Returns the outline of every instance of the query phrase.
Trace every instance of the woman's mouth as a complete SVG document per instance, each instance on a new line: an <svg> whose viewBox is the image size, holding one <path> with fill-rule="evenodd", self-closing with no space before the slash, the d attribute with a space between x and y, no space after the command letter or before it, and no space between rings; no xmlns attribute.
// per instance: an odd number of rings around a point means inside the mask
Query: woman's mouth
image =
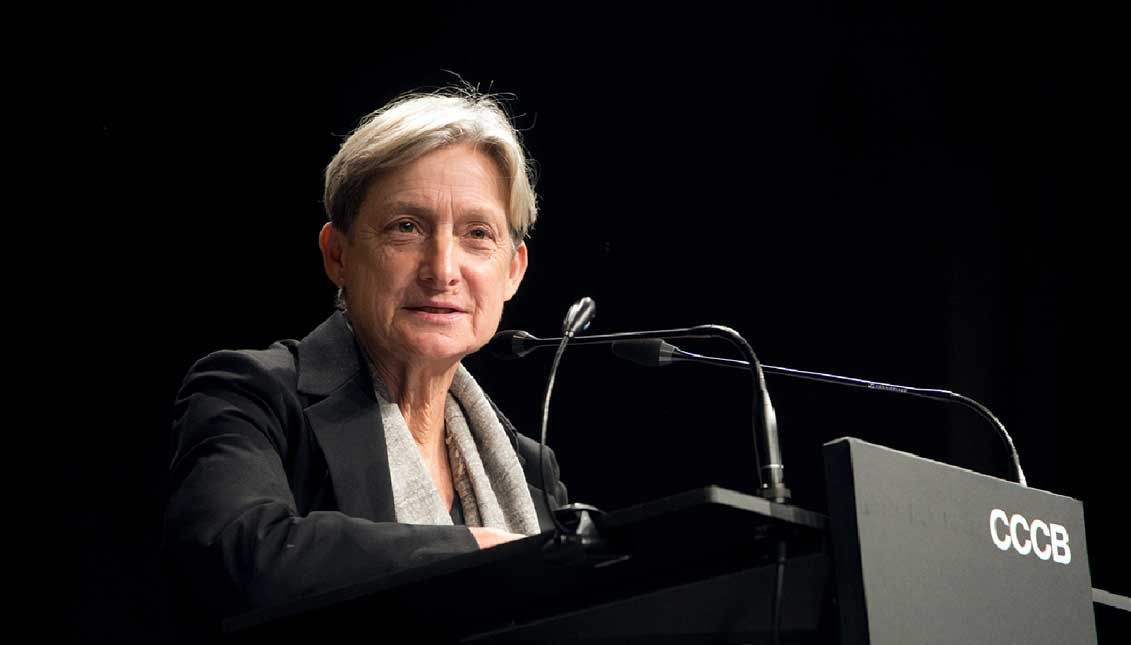
<svg viewBox="0 0 1131 645"><path fill-rule="evenodd" d="M411 313L414 319L430 323L453 323L465 314L462 310L450 307L434 306L416 306L404 308Z"/></svg>

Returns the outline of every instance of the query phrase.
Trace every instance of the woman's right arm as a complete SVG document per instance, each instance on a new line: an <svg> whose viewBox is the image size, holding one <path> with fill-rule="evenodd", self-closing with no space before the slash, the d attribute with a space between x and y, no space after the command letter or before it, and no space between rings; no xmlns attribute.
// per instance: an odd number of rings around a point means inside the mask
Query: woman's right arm
<svg viewBox="0 0 1131 645"><path fill-rule="evenodd" d="M164 552L196 595L221 614L230 614L375 578L405 568L472 551L483 546L483 537L463 526L427 526L371 521L334 511L317 511L300 516L283 458L305 432L302 405L285 379L286 371L268 367L251 352L221 352L202 359L189 373L176 402L169 494L164 519Z"/></svg>

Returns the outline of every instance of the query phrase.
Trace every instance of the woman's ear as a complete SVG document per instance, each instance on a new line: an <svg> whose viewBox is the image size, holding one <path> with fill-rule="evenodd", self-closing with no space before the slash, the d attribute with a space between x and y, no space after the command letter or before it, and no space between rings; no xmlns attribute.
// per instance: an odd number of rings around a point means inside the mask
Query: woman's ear
<svg viewBox="0 0 1131 645"><path fill-rule="evenodd" d="M334 284L340 288L345 286L345 269L346 249L348 242L346 236L328 221L322 228L319 235L319 246L322 254L324 269L327 276Z"/></svg>
<svg viewBox="0 0 1131 645"><path fill-rule="evenodd" d="M512 255L508 272L505 296L505 300L509 301L517 291L525 274L528 264L528 250L525 242L521 242Z"/></svg>

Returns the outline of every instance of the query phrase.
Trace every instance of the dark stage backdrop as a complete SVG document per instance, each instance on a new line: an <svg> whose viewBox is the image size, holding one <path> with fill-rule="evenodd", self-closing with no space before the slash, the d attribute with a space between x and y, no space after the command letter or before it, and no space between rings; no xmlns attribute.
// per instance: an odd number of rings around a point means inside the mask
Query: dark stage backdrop
<svg viewBox="0 0 1131 645"><path fill-rule="evenodd" d="M76 297L105 348L86 387L103 420L81 440L72 485L82 490L76 524L84 539L73 594L73 631L78 641L153 642L167 629L156 560L171 403L185 370L204 353L223 348L261 348L280 338L301 338L332 311L333 290L323 274L315 237L322 223L321 170L359 117L404 91L450 83L454 72L483 89L516 94L511 109L538 164L541 216L529 244L532 267L501 325L553 336L567 305L586 294L600 304L593 333L720 322L742 331L765 363L965 392L992 408L1012 432L1033 486L1084 500L1094 586L1129 593L1117 517L1123 505L1110 470L1111 441L1124 430L1116 387L1091 383L1118 345L1103 333L1122 284L1107 271L1113 240L1078 213L1064 177L1078 161L1063 82L1066 43L1055 37L1059 16L865 4L811 3L724 13L683 7L638 9L437 9L414 12L275 17L179 16L128 28L111 16L91 34L90 56L74 56L84 81L74 89L94 120L94 161L85 171L96 212L75 219L83 262ZM602 350L567 352L559 375L549 434L573 497L610 510L708 483L754 490L748 382L740 373L694 366L655 371L620 362ZM930 402L770 377L790 484L800 505L824 511L819 447L825 440L850 435L1004 477L1007 461L990 427L966 411ZM473 355L467 364L523 432L535 437L550 353L508 364ZM725 343L687 346L729 356Z"/></svg>

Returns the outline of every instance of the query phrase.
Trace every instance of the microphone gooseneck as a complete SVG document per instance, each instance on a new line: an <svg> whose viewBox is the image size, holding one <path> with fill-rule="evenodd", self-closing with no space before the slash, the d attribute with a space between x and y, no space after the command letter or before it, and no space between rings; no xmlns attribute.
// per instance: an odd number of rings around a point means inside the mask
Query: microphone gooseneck
<svg viewBox="0 0 1131 645"><path fill-rule="evenodd" d="M1027 487L1027 483L1014 442L1003 424L986 406L971 398L948 390L923 388L885 383L856 378L768 365L761 365L767 373L802 379L914 396L952 403L956 403L974 411L993 426L1009 454L1017 483ZM612 351L617 356L645 366L663 366L684 362L693 362L745 370L750 368L746 361L705 356L685 351L662 340L627 340L612 344Z"/></svg>
<svg viewBox="0 0 1131 645"><path fill-rule="evenodd" d="M555 526L556 532L559 536L566 533L566 529L559 520L550 501L546 483L545 447L547 443L549 406L556 375L561 359L570 336L565 336L561 340L553 360L548 379L543 402L542 413L539 452L539 461L540 485L545 505Z"/></svg>

